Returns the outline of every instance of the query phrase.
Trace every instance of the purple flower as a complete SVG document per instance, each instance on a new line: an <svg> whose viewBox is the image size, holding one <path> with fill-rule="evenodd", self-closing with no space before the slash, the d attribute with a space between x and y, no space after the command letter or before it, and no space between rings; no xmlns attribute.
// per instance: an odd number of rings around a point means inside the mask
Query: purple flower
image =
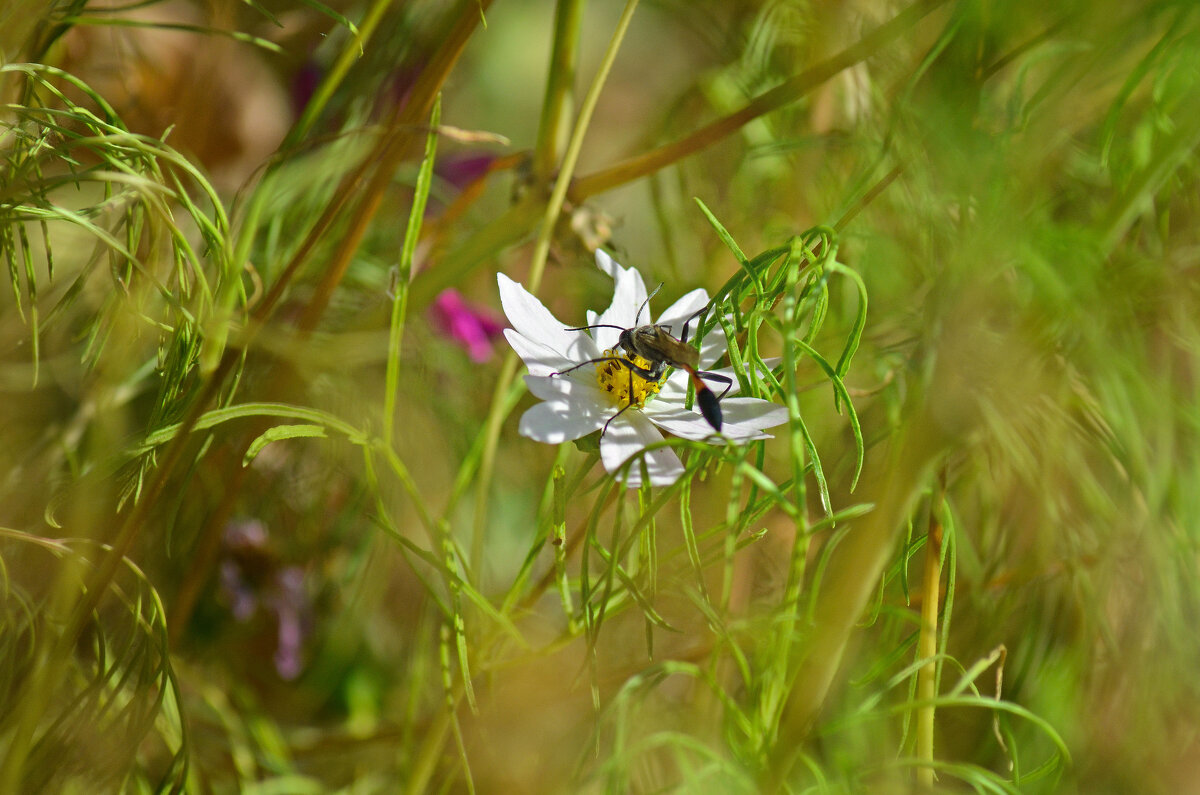
<svg viewBox="0 0 1200 795"><path fill-rule="evenodd" d="M278 625L277 645L274 660L277 672L283 680L294 680L301 673L303 660L303 645L312 623L307 595L305 591L302 570L294 566L281 569L275 577L275 588L269 603L276 614Z"/></svg>
<svg viewBox="0 0 1200 795"><path fill-rule="evenodd" d="M430 309L431 318L434 324L441 332L466 349L471 359L476 362L486 361L493 353L492 341L503 334L505 326L498 316L481 306L468 303L455 289L448 289L439 294Z"/></svg>
<svg viewBox="0 0 1200 795"><path fill-rule="evenodd" d="M324 75L324 71L315 59L310 56L294 74L291 81L291 95L294 111L298 114L302 113L315 94L320 82Z"/></svg>
<svg viewBox="0 0 1200 795"><path fill-rule="evenodd" d="M463 190L488 174L497 157L489 153L481 154L473 152L468 152L443 158L435 165L435 173L442 179L457 190Z"/></svg>
<svg viewBox="0 0 1200 795"><path fill-rule="evenodd" d="M228 602L234 618L241 623L247 623L262 610L273 616L276 627L275 668L283 680L294 680L302 672L304 643L313 626L312 604L305 588L303 570L297 566L282 565L270 546L266 527L259 520L235 520L226 527L222 557L219 566L220 590Z"/></svg>

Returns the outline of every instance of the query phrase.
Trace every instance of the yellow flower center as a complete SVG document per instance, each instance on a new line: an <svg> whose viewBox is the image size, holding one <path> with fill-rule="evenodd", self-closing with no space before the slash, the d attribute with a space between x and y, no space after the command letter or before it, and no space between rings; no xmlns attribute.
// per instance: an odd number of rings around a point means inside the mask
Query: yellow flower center
<svg viewBox="0 0 1200 795"><path fill-rule="evenodd" d="M637 408L642 408L646 400L660 390L660 382L647 379L620 363L620 360L631 362L642 369L652 369L653 363L637 355L623 355L614 350L606 350L603 356L612 358L599 361L595 364L598 383L611 397L615 404L623 408L631 405Z"/></svg>

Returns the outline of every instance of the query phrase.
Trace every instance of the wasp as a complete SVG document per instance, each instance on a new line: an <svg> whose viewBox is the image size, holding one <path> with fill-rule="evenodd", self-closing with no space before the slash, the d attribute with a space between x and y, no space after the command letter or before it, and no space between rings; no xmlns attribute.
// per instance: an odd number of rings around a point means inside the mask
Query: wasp
<svg viewBox="0 0 1200 795"><path fill-rule="evenodd" d="M725 375L699 370L699 349L687 344L690 322L709 308L703 307L684 321L681 339L674 338L670 325L660 324L645 324L630 328L607 324L597 324L565 329L569 331L579 331L596 328L613 328L621 331L617 347L649 363L650 367L643 367L625 356L608 355L586 361L553 375L563 375L590 364L613 362L628 369L630 374L630 402L606 422L602 434L616 417L633 406L633 380L634 374L649 382L660 382L669 367L681 369L688 373L695 388L697 403L704 418L717 432L721 430L723 423L720 401L732 388L733 380ZM717 396L705 382L704 378L724 385L723 391ZM660 284L644 301L636 316L640 318L649 301L662 288Z"/></svg>

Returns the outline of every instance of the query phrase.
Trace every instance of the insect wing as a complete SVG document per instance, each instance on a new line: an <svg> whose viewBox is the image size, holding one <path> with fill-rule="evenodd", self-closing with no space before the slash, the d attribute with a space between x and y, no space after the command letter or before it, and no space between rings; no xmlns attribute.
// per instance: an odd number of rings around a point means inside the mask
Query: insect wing
<svg viewBox="0 0 1200 795"><path fill-rule="evenodd" d="M654 346L661 360L673 366L693 370L697 368L699 359L697 350L689 345L682 343L667 332L663 326L655 326Z"/></svg>

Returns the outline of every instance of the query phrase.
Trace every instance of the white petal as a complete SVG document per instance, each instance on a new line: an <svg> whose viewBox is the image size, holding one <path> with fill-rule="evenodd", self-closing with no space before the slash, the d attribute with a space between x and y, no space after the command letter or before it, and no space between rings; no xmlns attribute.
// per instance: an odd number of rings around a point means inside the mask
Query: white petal
<svg viewBox="0 0 1200 795"><path fill-rule="evenodd" d="M699 368L706 371L727 352L727 341L724 330L718 324L706 334L702 343L699 358Z"/></svg>
<svg viewBox="0 0 1200 795"><path fill-rule="evenodd" d="M656 424L673 435L694 440L716 442L716 433L699 412L695 405L689 410L685 406L687 380L676 378L674 373L657 396L646 405L645 414ZM787 408L766 400L755 398L727 398L720 401L723 416L722 435L729 441L740 442L770 438L769 434L762 434L761 430L787 422ZM731 370L722 371L731 374Z"/></svg>
<svg viewBox="0 0 1200 795"><path fill-rule="evenodd" d="M677 369L672 371L670 375L662 384L659 392L652 401L656 403L664 400L681 405L685 398L688 386L690 382L690 377L686 371Z"/></svg>
<svg viewBox="0 0 1200 795"><path fill-rule="evenodd" d="M601 457L607 471L616 471L632 456L638 454L646 445L661 441L661 435L654 426L641 412L630 410L621 415L609 425L600 442ZM645 454L644 459L651 485L656 486L670 485L683 473L684 468L677 454L671 448L660 448ZM641 461L635 461L630 467L625 481L627 486L634 487L641 485Z"/></svg>
<svg viewBox="0 0 1200 795"><path fill-rule="evenodd" d="M527 375L524 380L531 393L540 400L555 401L564 401L580 404L593 404L601 410L607 410L613 407L613 404L599 387L594 378L584 379L575 379L568 376L543 376Z"/></svg>
<svg viewBox="0 0 1200 795"><path fill-rule="evenodd" d="M595 323L612 325L623 329L630 328L650 322L648 306L638 315L646 299L646 288L640 273L634 268L623 268L601 249L597 249L596 254L597 266L614 279L614 296L609 308L596 318ZM595 329L594 339L603 350L616 346L620 331L616 329Z"/></svg>
<svg viewBox="0 0 1200 795"><path fill-rule="evenodd" d="M725 421L725 430L728 435L756 432L785 423L788 419L787 408L763 399L743 397L741 398L730 398L720 402Z"/></svg>
<svg viewBox="0 0 1200 795"><path fill-rule="evenodd" d="M670 401L682 403L685 397L691 378L685 370L674 370L661 388L658 398L664 398ZM705 375L716 375L728 377L732 381L728 395L736 394L740 388L732 368L722 368L717 370L704 371ZM719 396L725 391L725 383L715 378L707 378L702 376L702 380Z"/></svg>
<svg viewBox="0 0 1200 795"><path fill-rule="evenodd" d="M512 329L505 329L505 336L511 346L519 355L531 374L541 376L564 371L589 360L600 357L600 352L590 338L582 332L575 332L577 337L566 352L557 351Z"/></svg>
<svg viewBox="0 0 1200 795"><path fill-rule="evenodd" d="M712 441L717 443L721 441L717 432L697 411L685 409L682 405L672 406L656 400L659 406L648 405L645 414L654 424L676 436L697 441Z"/></svg>
<svg viewBox="0 0 1200 795"><path fill-rule="evenodd" d="M521 285L502 273L497 273L498 285L503 309L512 327L522 335L560 354L569 356L582 333L566 331L567 325L558 320L541 302Z"/></svg>
<svg viewBox="0 0 1200 795"><path fill-rule="evenodd" d="M615 282L624 270L607 252L598 247L595 252L595 259L597 267L612 278Z"/></svg>
<svg viewBox="0 0 1200 795"><path fill-rule="evenodd" d="M708 303L708 294L703 288L697 288L681 297L660 315L658 323L671 326L671 332L677 337L682 338L684 322L690 318Z"/></svg>
<svg viewBox="0 0 1200 795"><path fill-rule="evenodd" d="M618 348L619 338L622 330L615 328L596 328L591 331L597 348L601 350L610 350ZM596 323L602 322L598 316Z"/></svg>
<svg viewBox="0 0 1200 795"><path fill-rule="evenodd" d="M531 340L512 329L505 329L505 336L511 346L519 355L531 374L545 376L555 372L559 372L577 364L575 360L546 346Z"/></svg>
<svg viewBox="0 0 1200 795"><path fill-rule="evenodd" d="M579 438L602 427L611 413L605 414L600 412L598 405L596 411L588 411L586 407L564 401L546 401L535 405L526 411L522 416L519 423L519 434L543 443L555 444Z"/></svg>
<svg viewBox="0 0 1200 795"><path fill-rule="evenodd" d="M658 397L679 402L686 393L690 380L687 373L676 369L663 385ZM740 384L736 378L734 368L729 367L712 370L704 370L706 375L719 375L731 379L730 391L726 394L731 396L740 393ZM717 379L703 378L706 384L719 395L725 390L725 384ZM767 360L768 364L778 360Z"/></svg>

